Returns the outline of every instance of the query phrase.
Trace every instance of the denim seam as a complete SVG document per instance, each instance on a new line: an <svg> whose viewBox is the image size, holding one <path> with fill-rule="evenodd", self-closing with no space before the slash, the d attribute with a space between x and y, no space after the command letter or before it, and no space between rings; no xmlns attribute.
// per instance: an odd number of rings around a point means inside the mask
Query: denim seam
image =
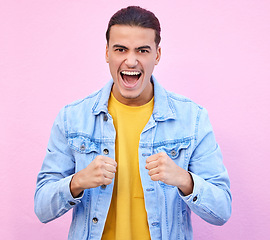
<svg viewBox="0 0 270 240"><path fill-rule="evenodd" d="M114 139L106 138L92 138L92 135L86 134L88 133L81 132L77 131L79 132L69 133L68 133L67 137L72 138L74 138L80 136L86 138L91 142L98 143L114 143Z"/></svg>
<svg viewBox="0 0 270 240"><path fill-rule="evenodd" d="M87 219L89 222L89 218L90 214L88 216L88 211L89 207L88 204L90 204L90 193L91 192L87 191L87 198L85 206L86 205L85 209L86 207L85 212L87 213L84 219L85 219L84 222L84 230L82 235L83 237L87 228L88 230L87 223Z"/></svg>
<svg viewBox="0 0 270 240"><path fill-rule="evenodd" d="M93 113L94 112L98 104L101 97L101 94L99 94L97 98L93 107L92 108ZM100 90L98 93L99 93L102 91Z"/></svg>
<svg viewBox="0 0 270 240"><path fill-rule="evenodd" d="M162 188L164 193L165 203L165 210L166 220L167 234L168 240L169 238L169 234L168 219L168 213L167 204L167 200L165 188Z"/></svg>
<svg viewBox="0 0 270 240"><path fill-rule="evenodd" d="M185 96L179 96L181 95L175 96L175 94L170 93L172 92L167 91L167 96L168 94L169 98L171 98L175 100L183 102L187 102L194 103L196 106L197 104L196 103L189 99L184 97Z"/></svg>
<svg viewBox="0 0 270 240"><path fill-rule="evenodd" d="M179 194L178 197L178 215L177 213L178 219L178 228L180 231L178 232L177 239L180 239L181 225L180 216L180 211L182 214L181 203L181 199L179 198Z"/></svg>
<svg viewBox="0 0 270 240"><path fill-rule="evenodd" d="M173 112L174 118L175 116L175 109L172 103L170 98L169 97L168 92L167 95L167 101L171 110Z"/></svg>
<svg viewBox="0 0 270 240"><path fill-rule="evenodd" d="M67 105L64 109L64 126L65 136L67 140L68 138L68 132L67 128L68 130L67 125Z"/></svg>
<svg viewBox="0 0 270 240"><path fill-rule="evenodd" d="M198 147L197 146L198 134L198 127L201 114L202 110L202 109L200 106L199 108L196 120L195 129L195 141L194 148Z"/></svg>
<svg viewBox="0 0 270 240"><path fill-rule="evenodd" d="M101 202L102 197L100 196L102 195L101 192L100 187L99 190L97 199L94 209L95 209L94 211L94 215L93 213L92 217L96 217L96 213L98 213L98 207L96 206L101 206L100 202ZM92 232L92 231L94 224L91 224L91 228L90 233L91 233L90 238L91 240L91 237L94 237L93 233Z"/></svg>
<svg viewBox="0 0 270 240"><path fill-rule="evenodd" d="M162 141L154 143L148 142L150 143L142 143L141 141L140 146L140 147L145 148L150 147L154 147L152 148L163 146L167 144L171 144L184 143L189 142L195 138L195 136L191 136L189 137L188 137L180 139L172 140Z"/></svg>

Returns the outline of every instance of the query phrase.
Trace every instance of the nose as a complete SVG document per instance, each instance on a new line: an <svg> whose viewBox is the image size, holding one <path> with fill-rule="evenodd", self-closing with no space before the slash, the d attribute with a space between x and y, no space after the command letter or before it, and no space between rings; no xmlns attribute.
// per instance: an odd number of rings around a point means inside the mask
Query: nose
<svg viewBox="0 0 270 240"><path fill-rule="evenodd" d="M136 55L137 54L131 53L130 52L127 56L126 61L125 59L125 63L129 68L133 68L137 66L138 62Z"/></svg>

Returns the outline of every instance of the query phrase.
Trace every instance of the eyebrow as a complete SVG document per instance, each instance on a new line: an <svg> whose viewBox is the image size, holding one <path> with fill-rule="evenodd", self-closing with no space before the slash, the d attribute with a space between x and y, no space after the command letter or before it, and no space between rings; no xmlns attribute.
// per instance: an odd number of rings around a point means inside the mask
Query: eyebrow
<svg viewBox="0 0 270 240"><path fill-rule="evenodd" d="M137 48L134 49L136 50L147 49L152 50L150 46L149 45L145 45ZM119 44L115 44L114 46L113 44L113 48L122 48L127 50L128 48L125 46Z"/></svg>
<svg viewBox="0 0 270 240"><path fill-rule="evenodd" d="M119 48L128 49L128 48L122 45L116 44L112 46L114 47L112 48Z"/></svg>
<svg viewBox="0 0 270 240"><path fill-rule="evenodd" d="M136 48L136 50L147 49L152 50L150 46L146 45L144 46L143 46Z"/></svg>

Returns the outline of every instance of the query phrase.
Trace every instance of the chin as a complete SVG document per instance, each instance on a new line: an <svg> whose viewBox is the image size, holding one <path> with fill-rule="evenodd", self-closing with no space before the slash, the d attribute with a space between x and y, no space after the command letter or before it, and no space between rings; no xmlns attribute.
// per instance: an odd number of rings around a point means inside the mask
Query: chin
<svg viewBox="0 0 270 240"><path fill-rule="evenodd" d="M128 99L135 99L139 97L140 95L141 94L135 93L131 94L133 93L124 93L122 92L120 93L123 98Z"/></svg>

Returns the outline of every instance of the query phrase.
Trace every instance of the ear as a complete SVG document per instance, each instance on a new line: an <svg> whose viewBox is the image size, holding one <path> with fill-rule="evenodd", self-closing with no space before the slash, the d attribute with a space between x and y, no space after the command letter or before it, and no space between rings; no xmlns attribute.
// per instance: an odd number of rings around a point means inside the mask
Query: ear
<svg viewBox="0 0 270 240"><path fill-rule="evenodd" d="M109 51L108 47L109 48L107 44L106 45L106 52L105 57L107 64L109 61L109 56L107 55L109 55L108 51Z"/></svg>
<svg viewBox="0 0 270 240"><path fill-rule="evenodd" d="M156 59L155 64L156 66L159 62L161 57L161 48L162 47L158 46Z"/></svg>

